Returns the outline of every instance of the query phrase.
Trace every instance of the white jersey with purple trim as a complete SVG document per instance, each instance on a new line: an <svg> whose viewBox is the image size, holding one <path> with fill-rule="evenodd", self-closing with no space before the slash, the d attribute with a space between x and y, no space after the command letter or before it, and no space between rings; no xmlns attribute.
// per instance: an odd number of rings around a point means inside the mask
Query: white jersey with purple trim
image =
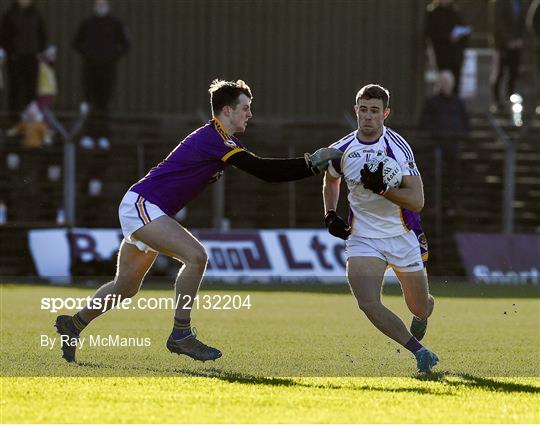
<svg viewBox="0 0 540 426"><path fill-rule="evenodd" d="M328 168L328 172L334 177L343 177L347 184L349 192L348 197L350 212L349 222L352 227L353 235L371 238L383 238L401 235L412 229L420 229L420 218L418 214L401 207L367 189L362 185L360 172L366 163L375 157L386 155L395 159L401 167L403 176L420 176L411 148L404 138L389 128L383 127L382 137L373 142L363 142L358 139L356 130L330 146L339 149L344 153L341 159L332 161Z"/></svg>

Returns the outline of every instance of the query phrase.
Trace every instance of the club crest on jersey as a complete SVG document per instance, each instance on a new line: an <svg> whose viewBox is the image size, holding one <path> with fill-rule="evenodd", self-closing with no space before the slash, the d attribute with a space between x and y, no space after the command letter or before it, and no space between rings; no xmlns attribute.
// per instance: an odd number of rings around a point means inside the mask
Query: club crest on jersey
<svg viewBox="0 0 540 426"><path fill-rule="evenodd" d="M425 235L425 233L422 233L417 237L419 242L420 246L426 250L427 250L427 239Z"/></svg>
<svg viewBox="0 0 540 426"><path fill-rule="evenodd" d="M237 147L236 143L232 140L228 139L230 140L224 140L224 144L229 147L232 148L233 148Z"/></svg>

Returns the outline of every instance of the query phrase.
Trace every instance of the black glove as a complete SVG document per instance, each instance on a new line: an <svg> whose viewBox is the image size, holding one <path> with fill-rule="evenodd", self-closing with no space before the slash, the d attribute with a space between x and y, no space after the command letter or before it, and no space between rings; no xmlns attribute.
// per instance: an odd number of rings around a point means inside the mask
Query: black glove
<svg viewBox="0 0 540 426"><path fill-rule="evenodd" d="M351 227L333 210L329 210L326 214L324 218L326 227L330 234L341 239L346 240L351 233Z"/></svg>
<svg viewBox="0 0 540 426"><path fill-rule="evenodd" d="M372 173L369 169L366 163L363 168L360 172L361 176L361 181L364 187L379 195L383 195L387 192L388 188L387 184L384 183L383 178L383 164L384 163L380 162L376 171Z"/></svg>

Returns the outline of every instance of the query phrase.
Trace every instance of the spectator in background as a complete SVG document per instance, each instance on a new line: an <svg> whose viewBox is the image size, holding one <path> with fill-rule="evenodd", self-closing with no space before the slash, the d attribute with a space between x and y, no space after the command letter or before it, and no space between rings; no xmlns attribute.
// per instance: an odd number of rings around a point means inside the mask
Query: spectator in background
<svg viewBox="0 0 540 426"><path fill-rule="evenodd" d="M38 87L37 91L38 97L37 101L39 107L42 111L45 109L53 110L55 97L56 97L58 92L56 76L54 66L57 56L57 51L56 46L50 45L42 55L40 55L38 81Z"/></svg>
<svg viewBox="0 0 540 426"><path fill-rule="evenodd" d="M82 79L84 94L94 112L106 115L116 82L116 70L117 62L129 49L129 41L126 29L121 20L111 14L108 0L96 0L94 4L94 15L82 21L73 40L73 46L82 56L83 62Z"/></svg>
<svg viewBox="0 0 540 426"><path fill-rule="evenodd" d="M30 103L21 116L21 121L14 127L7 132L8 137L9 136L21 135L21 146L28 148L41 148L45 142L47 145L50 141L48 138L48 129L44 121L44 117L37 104L38 103L34 101Z"/></svg>
<svg viewBox="0 0 540 426"><path fill-rule="evenodd" d="M0 46L0 93L4 91L5 89L4 77L3 75L4 69L3 71L5 60L5 52ZM0 30L1 32L1 28Z"/></svg>
<svg viewBox="0 0 540 426"><path fill-rule="evenodd" d="M537 71L535 82L537 91L535 100L536 104L536 113L540 115L540 0L533 0L531 3L527 13L526 22L527 29L533 34L536 53Z"/></svg>
<svg viewBox="0 0 540 426"><path fill-rule="evenodd" d="M518 75L521 58L521 54L523 47L523 38L525 26L525 18L527 10L525 2L521 0L491 0L491 20L492 30L495 52L491 77L491 86L493 103L491 109L494 112L501 110L504 106L500 96L500 85L506 73L507 77L506 93L502 99L507 100L515 91L515 85Z"/></svg>
<svg viewBox="0 0 540 426"><path fill-rule="evenodd" d="M30 102L36 99L38 72L38 54L44 50L46 45L46 31L43 18L31 0L18 0L13 2L3 16L0 26L0 58L6 55L6 64L8 96L8 107L11 119L14 120Z"/></svg>
<svg viewBox="0 0 540 426"><path fill-rule="evenodd" d="M438 83L438 93L425 100L423 108L421 122L421 128L428 131L434 140L453 140L466 137L469 130L469 117L464 103L459 97L455 95L455 84L453 74L449 71L444 71L440 73Z"/></svg>
<svg viewBox="0 0 540 426"><path fill-rule="evenodd" d="M425 36L432 51L435 57L435 61L438 71L448 70L453 74L455 83L454 88L454 94L458 95L460 85L461 71L466 44L468 36L471 32L471 27L463 25L463 20L459 11L452 0L433 0L427 7L425 22Z"/></svg>
<svg viewBox="0 0 540 426"><path fill-rule="evenodd" d="M438 93L427 99L424 103L421 119L420 127L429 133L434 147L440 151L442 158L441 168L442 184L442 195L443 209L446 217L456 215L457 201L454 175L459 166L459 159L463 140L469 135L469 117L463 101L454 93L454 79L452 73L446 70L440 73L438 84Z"/></svg>

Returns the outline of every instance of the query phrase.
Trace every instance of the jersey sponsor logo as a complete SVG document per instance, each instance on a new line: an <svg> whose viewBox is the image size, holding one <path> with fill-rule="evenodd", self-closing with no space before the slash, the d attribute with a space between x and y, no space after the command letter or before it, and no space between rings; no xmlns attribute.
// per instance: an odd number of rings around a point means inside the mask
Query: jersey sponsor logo
<svg viewBox="0 0 540 426"><path fill-rule="evenodd" d="M358 186L362 185L361 177L360 179L356 179L347 177L345 177L345 181L349 184L354 186Z"/></svg>
<svg viewBox="0 0 540 426"><path fill-rule="evenodd" d="M224 144L229 147L231 148L235 148L237 147L236 143L232 140L228 139L229 140L224 140Z"/></svg>
<svg viewBox="0 0 540 426"><path fill-rule="evenodd" d="M361 151L356 151L351 153L346 157L351 158L360 158L367 154L375 154L376 156L380 156L384 155L384 152L379 150L380 151L376 151L373 149L365 149Z"/></svg>

